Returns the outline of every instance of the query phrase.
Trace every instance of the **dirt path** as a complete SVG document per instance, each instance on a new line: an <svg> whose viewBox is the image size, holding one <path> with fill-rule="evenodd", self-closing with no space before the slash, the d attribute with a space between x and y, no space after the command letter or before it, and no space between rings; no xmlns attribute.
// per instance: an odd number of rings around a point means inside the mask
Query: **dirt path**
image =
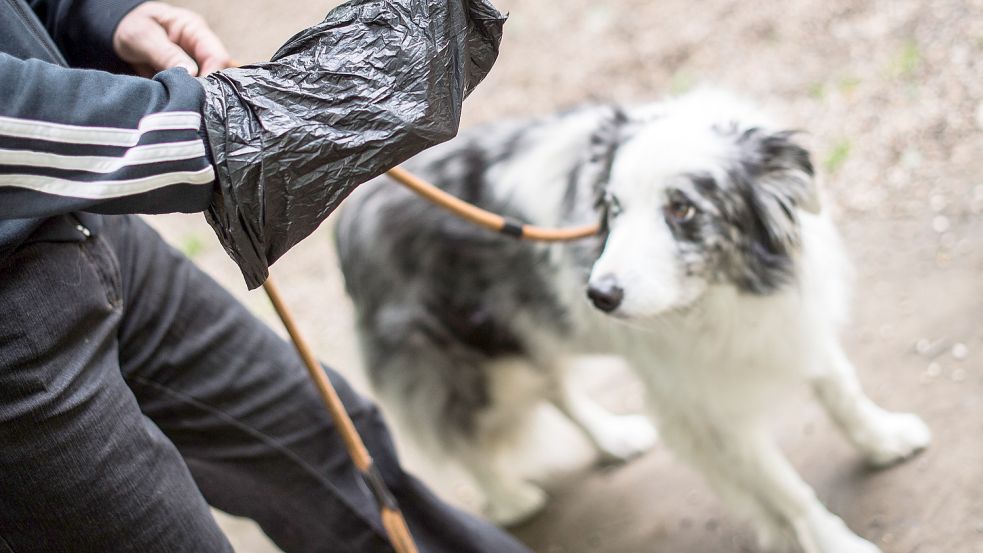
<svg viewBox="0 0 983 553"><path fill-rule="evenodd" d="M929 452L908 464L880 472L868 472L804 393L781 407L776 430L791 459L829 507L888 553L977 553L983 551L983 0L798 0L786 2L711 0L635 0L540 2L509 0L500 5L512 13L498 67L467 103L464 124L549 111L589 100L644 101L709 82L751 97L808 134L833 209L857 268L855 319L847 343L870 395L887 407L916 411L925 417L936 435ZM552 503L544 514L515 532L538 553L733 553L754 550L746 524L726 511L695 475L660 449L629 465L603 471L583 466L587 459L582 440L568 431L545 451L526 452L567 468L551 480ZM351 311L341 285L325 228L278 263L275 272L323 358L361 383L351 329ZM322 0L289 5L255 0L217 0L202 6L181 0L204 13L242 61L262 60L295 31L320 19L334 2ZM155 217L158 228L268 321L273 313L260 294L244 294L241 279L198 217ZM620 408L632 394L628 380L593 370L592 385L605 400ZM409 463L456 501L473 507L473 491L458 478L438 478L409 451ZM248 524L222 519L241 553L275 552Z"/></svg>

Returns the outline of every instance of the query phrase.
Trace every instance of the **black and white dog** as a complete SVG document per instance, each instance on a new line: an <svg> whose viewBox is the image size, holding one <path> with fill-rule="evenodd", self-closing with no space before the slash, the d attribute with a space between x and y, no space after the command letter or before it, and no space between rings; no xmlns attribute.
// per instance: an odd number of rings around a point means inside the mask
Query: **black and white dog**
<svg viewBox="0 0 983 553"><path fill-rule="evenodd" d="M381 400L432 453L462 461L486 494L488 516L506 525L531 515L545 503L544 492L497 462L497 449L540 400L550 400L591 438L603 455L621 460L648 449L657 437L647 417L611 415L564 380L564 367L577 354L605 352L624 356L645 384L652 415L666 444L697 469L729 504L752 517L766 545L778 536L791 536L809 553L872 553L878 548L852 533L838 517L828 512L779 451L761 418L788 384L805 379L848 439L875 465L888 465L928 446L931 432L916 415L885 412L864 395L836 334L846 316L848 264L830 219L822 213L809 153L742 103L716 93L697 93L683 98L637 108L592 107L546 119L481 127L413 159L406 167L467 201L539 226L559 227L603 221L606 235L593 241L551 246L523 243L470 226L383 179L364 185L346 207L336 234L348 291L354 300L368 372Z"/></svg>

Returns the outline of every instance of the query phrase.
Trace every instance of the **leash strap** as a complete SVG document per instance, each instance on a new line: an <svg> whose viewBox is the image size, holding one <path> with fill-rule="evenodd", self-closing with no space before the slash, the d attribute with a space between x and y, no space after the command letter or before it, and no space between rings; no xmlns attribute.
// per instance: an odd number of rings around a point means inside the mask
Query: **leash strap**
<svg viewBox="0 0 983 553"><path fill-rule="evenodd" d="M404 518L394 497L387 487L373 460L335 389L317 361L311 349L301 334L292 315L288 309L272 279L268 279L263 283L263 287L292 340L318 390L356 468L372 494L378 506L382 522L390 542L397 553L419 553Z"/></svg>
<svg viewBox="0 0 983 553"><path fill-rule="evenodd" d="M601 224L596 224L577 227L555 229L543 228L524 224L480 208L462 200L442 190L398 166L387 171L388 176L434 204L466 220L499 233L519 239L548 242L573 241L596 235L601 232Z"/></svg>

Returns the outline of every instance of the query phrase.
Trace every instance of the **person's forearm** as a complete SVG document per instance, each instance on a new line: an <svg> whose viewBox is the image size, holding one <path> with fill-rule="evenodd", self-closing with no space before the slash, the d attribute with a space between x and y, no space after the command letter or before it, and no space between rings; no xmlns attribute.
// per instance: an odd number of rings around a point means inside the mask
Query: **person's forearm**
<svg viewBox="0 0 983 553"><path fill-rule="evenodd" d="M34 218L81 210L108 213L200 212L208 206L214 177L201 130L201 115L204 93L199 82L180 69L163 72L153 80L113 75L98 71L68 69L35 60L22 61L0 53L0 218Z"/></svg>

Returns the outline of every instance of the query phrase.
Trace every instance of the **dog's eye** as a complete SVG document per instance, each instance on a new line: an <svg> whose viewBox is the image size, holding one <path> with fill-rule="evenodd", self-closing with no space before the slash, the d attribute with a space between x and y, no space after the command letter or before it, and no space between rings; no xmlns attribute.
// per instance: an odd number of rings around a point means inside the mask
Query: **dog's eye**
<svg viewBox="0 0 983 553"><path fill-rule="evenodd" d="M695 207L687 201L683 200L673 200L665 207L667 216L673 221L677 223L684 223L692 219L695 214Z"/></svg>

